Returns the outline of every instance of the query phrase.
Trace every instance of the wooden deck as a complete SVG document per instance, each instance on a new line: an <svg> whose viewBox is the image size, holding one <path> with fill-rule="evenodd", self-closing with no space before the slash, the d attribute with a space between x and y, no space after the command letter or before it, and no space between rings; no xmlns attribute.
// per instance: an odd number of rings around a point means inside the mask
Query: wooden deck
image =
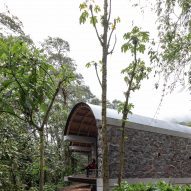
<svg viewBox="0 0 191 191"><path fill-rule="evenodd" d="M87 177L86 176L81 174L82 175L78 175L68 176L68 181L73 182L86 183L92 185L96 185L96 177L95 176L91 176Z"/></svg>
<svg viewBox="0 0 191 191"><path fill-rule="evenodd" d="M85 184L81 183L79 184L77 184L69 186L61 190L62 191L91 191L91 186L89 184Z"/></svg>

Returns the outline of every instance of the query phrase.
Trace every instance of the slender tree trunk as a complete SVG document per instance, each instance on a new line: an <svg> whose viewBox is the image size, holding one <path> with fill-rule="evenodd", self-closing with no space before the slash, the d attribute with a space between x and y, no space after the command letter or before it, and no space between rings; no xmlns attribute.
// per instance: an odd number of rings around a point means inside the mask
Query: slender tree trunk
<svg viewBox="0 0 191 191"><path fill-rule="evenodd" d="M44 132L44 128L45 124L47 124L49 116L50 111L52 107L56 97L58 93L62 83L63 83L63 80L59 82L53 96L51 101L45 114L41 127L38 129L40 134L40 182L39 191L43 191L44 185L44 163L45 165L44 158L44 142L45 140L44 135L45 137Z"/></svg>
<svg viewBox="0 0 191 191"><path fill-rule="evenodd" d="M107 13L108 4L107 0L104 0L104 19L103 24L104 28L103 39L103 45L102 65L102 134L103 152L103 165L102 169L103 183L103 189L104 191L108 191L109 189L109 173L108 154L108 150L107 131L107 110L106 112L107 104L107 60L108 50L107 43L108 23L107 19L108 11Z"/></svg>
<svg viewBox="0 0 191 191"><path fill-rule="evenodd" d="M120 185L123 177L124 161L124 156L125 154L124 149L125 133L125 126L128 113L128 109L127 108L129 100L129 96L130 92L128 92L126 96L126 100L125 102L123 114L122 124L121 128L122 127L121 137L120 146L120 157L119 162L120 160L119 167L119 172L118 181L118 185Z"/></svg>
<svg viewBox="0 0 191 191"><path fill-rule="evenodd" d="M134 62L135 62L133 67L133 71L132 71L130 80L128 85L128 89L126 93L125 94L126 99L125 102L123 110L122 125L121 124L122 131L121 136L120 147L119 162L120 160L119 167L119 172L118 181L118 185L121 185L122 177L123 179L124 165L124 159L125 153L124 149L125 135L125 128L126 122L128 115L129 111L128 109L130 94L131 93L133 80L135 76L137 64L136 51L136 44L134 44Z"/></svg>
<svg viewBox="0 0 191 191"><path fill-rule="evenodd" d="M40 129L39 134L40 132L40 146L39 144L40 148L40 180L39 191L43 191L44 183L44 126Z"/></svg>

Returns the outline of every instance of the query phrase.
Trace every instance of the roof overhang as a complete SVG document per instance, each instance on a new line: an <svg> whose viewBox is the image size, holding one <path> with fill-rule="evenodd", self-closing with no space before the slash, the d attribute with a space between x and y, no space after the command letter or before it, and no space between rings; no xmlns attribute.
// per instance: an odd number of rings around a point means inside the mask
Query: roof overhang
<svg viewBox="0 0 191 191"><path fill-rule="evenodd" d="M101 124L101 106L83 103L82 102L77 104L76 104L72 110L68 118L65 130L65 135L74 135L90 137L97 137L97 127L102 125ZM140 130L158 133L187 138L191 138L191 127L189 127L170 122L166 121L159 120L134 114L130 114L132 115L128 115L128 123L126 123L127 128L132 128ZM107 124L110 125L115 126L119 126L120 128L121 124L122 114L119 113L115 110L111 109L107 109Z"/></svg>
<svg viewBox="0 0 191 191"><path fill-rule="evenodd" d="M82 102L75 105L69 115L66 125L64 135L65 133L64 139L65 141L69 141L70 143L69 149L72 151L77 152L91 152L92 148L92 145L96 145L97 139L97 123L93 112L88 104Z"/></svg>

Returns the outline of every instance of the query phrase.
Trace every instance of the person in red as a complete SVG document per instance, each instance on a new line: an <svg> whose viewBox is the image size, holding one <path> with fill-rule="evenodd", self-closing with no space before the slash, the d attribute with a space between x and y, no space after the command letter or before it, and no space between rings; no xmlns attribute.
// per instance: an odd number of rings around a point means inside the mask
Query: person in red
<svg viewBox="0 0 191 191"><path fill-rule="evenodd" d="M92 169L96 169L96 161L94 158L90 164L87 164L89 165L85 167L84 170L86 170L86 176L89 177L89 174Z"/></svg>

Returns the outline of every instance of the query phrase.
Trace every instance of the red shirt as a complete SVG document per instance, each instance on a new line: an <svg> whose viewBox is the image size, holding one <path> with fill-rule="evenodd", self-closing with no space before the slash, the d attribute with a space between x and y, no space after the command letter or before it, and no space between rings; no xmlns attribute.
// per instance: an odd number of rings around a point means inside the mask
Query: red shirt
<svg viewBox="0 0 191 191"><path fill-rule="evenodd" d="M97 163L93 162L87 166L89 167L87 168L92 169L96 169L96 164Z"/></svg>

